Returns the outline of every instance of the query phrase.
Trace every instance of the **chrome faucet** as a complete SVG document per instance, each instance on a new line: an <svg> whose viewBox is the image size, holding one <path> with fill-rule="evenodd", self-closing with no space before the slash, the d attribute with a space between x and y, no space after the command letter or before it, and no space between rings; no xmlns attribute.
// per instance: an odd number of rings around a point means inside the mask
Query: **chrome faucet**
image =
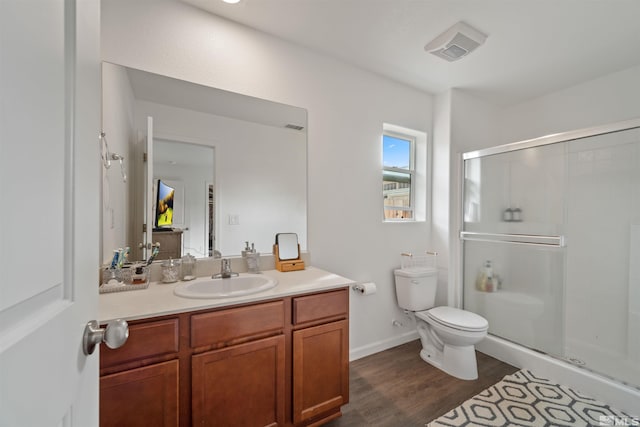
<svg viewBox="0 0 640 427"><path fill-rule="evenodd" d="M221 268L220 273L216 274L215 273L212 277L213 279L220 278L229 278L233 276L237 276L240 274L233 272L232 273L230 261L229 259L222 259L221 262Z"/></svg>

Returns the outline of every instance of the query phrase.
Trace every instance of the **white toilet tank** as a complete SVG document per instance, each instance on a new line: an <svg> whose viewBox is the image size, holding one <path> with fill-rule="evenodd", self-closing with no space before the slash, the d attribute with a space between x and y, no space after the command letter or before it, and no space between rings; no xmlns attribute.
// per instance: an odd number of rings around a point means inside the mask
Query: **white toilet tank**
<svg viewBox="0 0 640 427"><path fill-rule="evenodd" d="M395 278L396 292L399 306L404 309L411 311L420 311L429 309L434 307L437 285L437 269L428 267L411 267L413 268L399 269L394 270Z"/></svg>

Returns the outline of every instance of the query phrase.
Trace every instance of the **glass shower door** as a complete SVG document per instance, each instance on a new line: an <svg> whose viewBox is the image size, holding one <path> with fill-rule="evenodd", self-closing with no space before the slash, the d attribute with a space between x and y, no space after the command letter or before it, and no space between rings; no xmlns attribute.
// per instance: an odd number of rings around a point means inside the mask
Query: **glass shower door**
<svg viewBox="0 0 640 427"><path fill-rule="evenodd" d="M489 333L544 352L561 354L563 345L563 293L565 252L564 247L564 209L563 196L566 178L566 149L561 143L546 146L531 148L466 159L464 163L465 180L464 219L462 237L464 244L464 307L485 317L489 322Z"/></svg>
<svg viewBox="0 0 640 427"><path fill-rule="evenodd" d="M566 269L565 344L563 355L578 364L636 386L640 387L640 129L632 129L568 142L567 230L568 241Z"/></svg>
<svg viewBox="0 0 640 427"><path fill-rule="evenodd" d="M532 145L529 141L498 147L480 153L467 153L464 158L463 249L463 307L487 318L491 334L562 359L636 387L640 387L640 119L620 125L608 125L601 131L577 131L570 136L554 136L555 140Z"/></svg>

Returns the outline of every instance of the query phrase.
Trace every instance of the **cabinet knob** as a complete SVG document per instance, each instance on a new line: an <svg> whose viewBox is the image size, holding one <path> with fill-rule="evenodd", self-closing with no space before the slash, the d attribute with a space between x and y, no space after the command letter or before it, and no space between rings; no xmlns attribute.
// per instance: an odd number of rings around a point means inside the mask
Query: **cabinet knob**
<svg viewBox="0 0 640 427"><path fill-rule="evenodd" d="M89 355L93 353L97 344L104 342L109 348L114 349L121 347L126 341L129 335L128 323L122 319L116 319L111 322L104 328L99 328L99 323L95 320L89 321L85 327L83 338L83 350L85 355Z"/></svg>

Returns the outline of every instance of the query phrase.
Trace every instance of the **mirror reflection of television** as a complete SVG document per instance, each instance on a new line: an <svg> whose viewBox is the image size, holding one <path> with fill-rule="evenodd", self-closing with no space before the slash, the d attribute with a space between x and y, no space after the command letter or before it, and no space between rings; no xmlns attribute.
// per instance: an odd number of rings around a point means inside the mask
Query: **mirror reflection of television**
<svg viewBox="0 0 640 427"><path fill-rule="evenodd" d="M162 180L158 180L157 185L156 210L155 211L155 230L170 230L173 223L173 217L174 199L175 189L166 184Z"/></svg>

